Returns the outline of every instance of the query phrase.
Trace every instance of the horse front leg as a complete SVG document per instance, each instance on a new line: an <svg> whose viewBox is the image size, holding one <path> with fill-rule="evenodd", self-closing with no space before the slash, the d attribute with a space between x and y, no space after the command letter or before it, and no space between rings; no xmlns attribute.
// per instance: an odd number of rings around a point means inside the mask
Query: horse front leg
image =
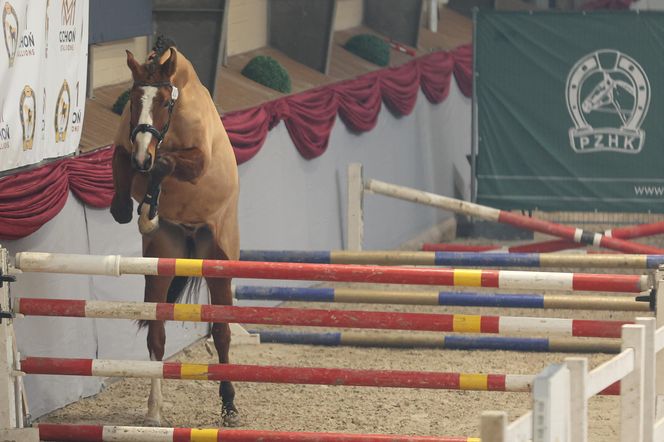
<svg viewBox="0 0 664 442"><path fill-rule="evenodd" d="M156 159L155 164L149 175L146 193L142 201L139 205L138 210L139 217L138 224L140 233L144 235L148 235L154 232L159 228L158 205L159 197L161 189L161 183L165 177L171 174L174 169L174 162L169 158L165 156Z"/></svg>
<svg viewBox="0 0 664 442"><path fill-rule="evenodd" d="M143 257L165 257L170 258L186 256L185 238L179 228L171 224L164 222L162 228L152 236L143 236ZM155 321L139 321L139 327L148 326L147 344L150 360L155 361L162 361L164 356L166 338L165 325L164 321L153 320ZM145 276L144 302L161 303L167 302L168 294L174 279L172 276L150 276ZM144 422L145 426L160 426L162 422L161 410L163 402L162 398L161 379L151 379L151 389L148 401L148 410Z"/></svg>
<svg viewBox="0 0 664 442"><path fill-rule="evenodd" d="M152 170L150 172L146 194L138 209L139 217L139 231L143 234L151 234L159 227L158 208L158 203L161 186L161 182L168 176L172 176L179 180L195 183L200 176L204 167L205 158L202 152L197 148L193 147L191 148L170 150L168 151L159 151Z"/></svg>
<svg viewBox="0 0 664 442"><path fill-rule="evenodd" d="M161 383L161 379L151 379L151 388L148 400L148 410L143 422L144 426L157 427L162 426L162 420L161 413L163 405L163 400ZM149 321L148 330L147 343L151 361L163 361L165 343L165 332L164 321Z"/></svg>
<svg viewBox="0 0 664 442"><path fill-rule="evenodd" d="M162 361L164 356L166 336L164 321L158 321L144 321L140 322L141 327L147 325L148 329L147 338L147 345L149 356L151 361ZM161 379L151 379L151 389L148 401L148 410L144 422L144 426L161 426L162 421L161 414L163 401L162 396ZM145 276L145 294L144 298L145 302L165 302L167 295L168 289L173 278L160 276Z"/></svg>
<svg viewBox="0 0 664 442"><path fill-rule="evenodd" d="M114 190L110 211L114 219L119 223L124 224L130 222L132 218L133 203L130 193L133 177L135 173L131 165L131 159L130 155L123 146L117 145L114 151L112 163Z"/></svg>
<svg viewBox="0 0 664 442"><path fill-rule="evenodd" d="M235 427L240 425L240 415L234 403L235 395L235 391L234 387L230 381L220 381L219 394L221 402L221 424L225 427ZM229 324L225 323L214 323L212 327L211 333L217 353L219 362L223 364L229 363L229 352L231 340L231 334ZM206 280L210 291L211 299L211 303L215 305L232 305L231 279L223 279L207 278Z"/></svg>

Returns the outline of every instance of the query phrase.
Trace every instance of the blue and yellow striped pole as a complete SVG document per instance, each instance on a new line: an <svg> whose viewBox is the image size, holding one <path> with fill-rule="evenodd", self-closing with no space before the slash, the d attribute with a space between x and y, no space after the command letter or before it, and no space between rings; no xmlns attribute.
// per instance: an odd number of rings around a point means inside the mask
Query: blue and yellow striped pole
<svg viewBox="0 0 664 442"><path fill-rule="evenodd" d="M649 302L641 302L630 296L590 295L549 295L530 293L519 294L439 291L433 290L407 291L377 290L349 288L318 288L251 286L235 286L234 291L236 299L244 300L291 301L388 304L459 306L513 308L606 310L611 311L651 311Z"/></svg>
<svg viewBox="0 0 664 442"><path fill-rule="evenodd" d="M327 264L392 265L450 266L455 267L514 267L547 268L573 267L580 268L614 268L655 269L664 263L664 255L620 254L538 253L516 253L498 252L494 253L472 252L382 251L343 251L339 250L325 251L268 250L241 250L240 260L247 261L312 263Z"/></svg>

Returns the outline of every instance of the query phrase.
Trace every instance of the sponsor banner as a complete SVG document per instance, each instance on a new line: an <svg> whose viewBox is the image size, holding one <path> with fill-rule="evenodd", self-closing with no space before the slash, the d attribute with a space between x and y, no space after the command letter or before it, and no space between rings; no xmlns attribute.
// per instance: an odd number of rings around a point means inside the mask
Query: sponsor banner
<svg viewBox="0 0 664 442"><path fill-rule="evenodd" d="M0 48L0 144L0 172L40 162L45 159L60 157L75 152L80 140L85 102L88 46L88 28L89 0L46 0L40 1L18 0L0 1L4 48Z"/></svg>
<svg viewBox="0 0 664 442"><path fill-rule="evenodd" d="M631 212L664 212L664 34L664 14L659 12L641 12L527 13L482 11L477 15L476 50L476 82L479 140L476 175L478 184L477 202L504 209L523 209Z"/></svg>

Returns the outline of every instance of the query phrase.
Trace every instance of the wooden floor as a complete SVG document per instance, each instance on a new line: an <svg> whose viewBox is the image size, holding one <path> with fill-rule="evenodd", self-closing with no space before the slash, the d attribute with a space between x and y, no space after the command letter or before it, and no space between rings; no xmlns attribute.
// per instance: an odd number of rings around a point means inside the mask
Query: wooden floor
<svg viewBox="0 0 664 442"><path fill-rule="evenodd" d="M227 65L218 71L216 92L213 98L219 112L223 113L250 108L284 96L284 94L263 86L244 77L240 72L250 59L257 55L268 55L274 58L286 68L291 78L293 94L320 86L355 77L381 68L345 50L342 45L354 35L365 33L380 35L366 27L362 26L356 28L334 32L329 69L326 75L294 61L278 50L268 47L229 57ZM111 107L119 95L129 87L130 82L96 89L93 98L87 100L80 149L82 153L111 144L119 121L119 116L111 112ZM437 34L421 27L418 46L414 48L417 57L433 50L449 50L472 41L472 20L452 10L441 8ZM414 57L392 48L390 54L390 66L398 66L411 60Z"/></svg>

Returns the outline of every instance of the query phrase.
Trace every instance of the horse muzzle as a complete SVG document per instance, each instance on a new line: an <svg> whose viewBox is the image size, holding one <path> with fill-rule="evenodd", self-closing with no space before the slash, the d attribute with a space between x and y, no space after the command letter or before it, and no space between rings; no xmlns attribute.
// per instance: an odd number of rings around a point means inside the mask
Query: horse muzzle
<svg viewBox="0 0 664 442"><path fill-rule="evenodd" d="M132 167L137 170L141 172L149 172L152 168L153 164L153 160L151 152L146 152L146 153L141 161L136 154L132 155L131 159Z"/></svg>

